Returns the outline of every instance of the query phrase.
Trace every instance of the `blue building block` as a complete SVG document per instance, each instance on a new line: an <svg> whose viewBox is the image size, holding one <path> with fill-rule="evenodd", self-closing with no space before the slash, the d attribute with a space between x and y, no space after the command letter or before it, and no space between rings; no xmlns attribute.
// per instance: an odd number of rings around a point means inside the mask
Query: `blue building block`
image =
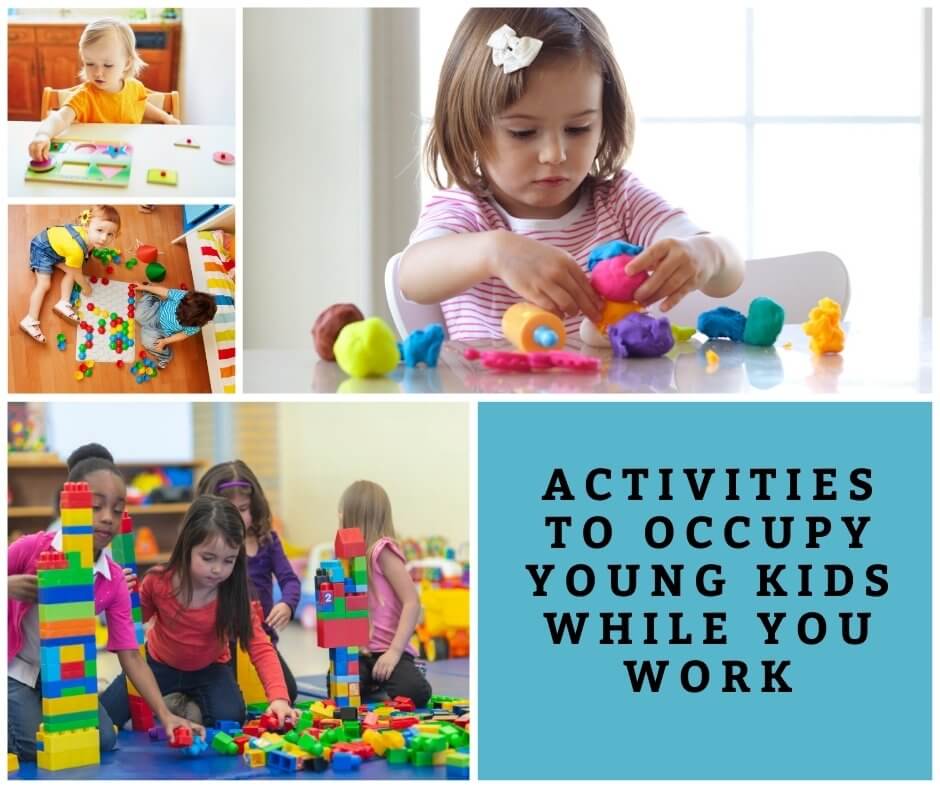
<svg viewBox="0 0 940 788"><path fill-rule="evenodd" d="M217 726L222 732L229 733L233 731L241 731L241 725L239 722L232 720L217 720Z"/></svg>
<svg viewBox="0 0 940 788"><path fill-rule="evenodd" d="M420 363L425 363L430 369L437 366L439 355L444 339L444 327L438 323L431 323L423 329L414 330L403 342L398 343L400 355L407 367L414 368Z"/></svg>
<svg viewBox="0 0 940 788"><path fill-rule="evenodd" d="M343 582L344 580L342 564L336 560L325 560L321 562L321 568L327 572L331 582Z"/></svg>
<svg viewBox="0 0 940 788"><path fill-rule="evenodd" d="M700 314L697 323L697 330L710 338L728 338L736 342L742 341L745 329L746 319L742 313L728 307L719 307Z"/></svg>
<svg viewBox="0 0 940 788"><path fill-rule="evenodd" d="M270 750L266 756L266 765L273 770L291 773L296 772L297 768L296 757L287 753L275 750Z"/></svg>
<svg viewBox="0 0 940 788"><path fill-rule="evenodd" d="M339 751L332 754L331 762L334 772L341 773L355 771L359 770L362 760L360 756L353 753Z"/></svg>
<svg viewBox="0 0 940 788"><path fill-rule="evenodd" d="M80 586L52 586L38 589L38 600L40 604L55 604L77 602L85 602L94 600L94 589L90 586L78 585Z"/></svg>

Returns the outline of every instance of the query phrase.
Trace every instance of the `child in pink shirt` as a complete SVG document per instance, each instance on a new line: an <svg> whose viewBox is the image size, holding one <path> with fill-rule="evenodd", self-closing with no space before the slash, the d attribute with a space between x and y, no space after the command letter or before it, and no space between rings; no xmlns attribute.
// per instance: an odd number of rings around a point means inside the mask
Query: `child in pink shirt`
<svg viewBox="0 0 940 788"><path fill-rule="evenodd" d="M92 491L94 518L94 589L95 613L105 613L108 632L107 649L117 654L122 667L165 728L185 726L202 733L201 727L170 713L163 700L153 674L140 655L131 615L130 593L122 570L103 550L111 541L119 527L125 504L125 484L114 464L105 456L93 454L77 462L71 469L68 481L86 481ZM8 693L9 705L8 752L15 753L26 762L36 760L36 733L42 719L36 567L41 551L62 548L62 531L47 532L23 536L8 547ZM103 699L99 704L99 735L102 752L114 749L118 740L110 711Z"/></svg>
<svg viewBox="0 0 940 788"><path fill-rule="evenodd" d="M359 527L363 533L366 544L368 575L368 601L370 624L369 649L360 653L360 684L363 697L385 691L390 697L403 696L411 698L418 708L425 707L432 693L431 687L415 663L415 652L410 643L420 616L421 608L415 587L406 569L404 555L396 540L389 498L381 486L371 481L357 481L347 488L341 497L339 507L339 528Z"/></svg>

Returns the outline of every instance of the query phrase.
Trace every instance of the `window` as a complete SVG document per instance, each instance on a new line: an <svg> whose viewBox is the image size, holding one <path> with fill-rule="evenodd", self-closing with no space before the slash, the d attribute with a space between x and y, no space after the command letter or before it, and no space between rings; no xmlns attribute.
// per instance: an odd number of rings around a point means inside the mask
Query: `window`
<svg viewBox="0 0 940 788"><path fill-rule="evenodd" d="M599 12L611 36L637 115L637 139L628 167L670 201L686 209L697 224L732 238L748 259L819 249L835 252L846 262L852 280L851 320L874 319L888 301L920 314L922 279L929 268L929 252L923 241L923 220L930 179L923 167L930 135L924 130L924 28L930 24L929 10L899 9L808 8L799 10L675 7L634 9L628 6ZM425 129L432 115L440 64L463 11L442 6L421 9L421 100ZM433 189L425 177L423 198Z"/></svg>

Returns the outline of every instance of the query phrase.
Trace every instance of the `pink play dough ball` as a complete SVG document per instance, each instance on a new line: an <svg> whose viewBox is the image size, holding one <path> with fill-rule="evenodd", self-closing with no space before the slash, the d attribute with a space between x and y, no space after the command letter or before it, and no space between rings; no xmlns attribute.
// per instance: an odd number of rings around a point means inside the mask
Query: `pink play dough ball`
<svg viewBox="0 0 940 788"><path fill-rule="evenodd" d="M599 262L590 273L591 282L595 290L607 300L617 302L629 302L634 300L634 292L647 278L647 272L642 272L628 276L624 271L625 267L634 257L629 255L618 255Z"/></svg>

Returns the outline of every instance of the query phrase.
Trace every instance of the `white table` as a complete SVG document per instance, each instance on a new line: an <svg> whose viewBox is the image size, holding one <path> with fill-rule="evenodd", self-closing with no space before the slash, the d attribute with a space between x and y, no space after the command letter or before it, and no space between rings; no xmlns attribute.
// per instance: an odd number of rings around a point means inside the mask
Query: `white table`
<svg viewBox="0 0 940 788"><path fill-rule="evenodd" d="M631 393L747 395L750 399L801 399L834 394L846 397L893 399L930 393L932 384L931 321L914 319L907 324L896 324L894 333L885 332L884 326L847 326L846 348L840 355L814 356L799 325L786 326L774 347L755 347L723 340L707 341L700 335L674 348L667 356L653 359L614 359L608 351L589 351L602 358L600 372L585 374L557 371L530 373L504 373L486 369L462 357L467 343L446 342L437 369L399 367L386 378L356 380L347 377L336 364L319 360L311 346L310 351L244 351L244 388L247 393L381 393L561 394L566 395ZM720 355L719 368L709 374L705 354L710 347ZM474 343L474 347L506 347L498 343Z"/></svg>
<svg viewBox="0 0 940 788"><path fill-rule="evenodd" d="M11 200L23 197L43 197L103 201L113 198L163 197L183 202L192 198L209 198L222 202L235 200L236 171L239 161L238 153L235 149L235 127L222 125L104 124L75 124L60 136L93 140L117 140L129 143L133 146L131 181L128 187L99 186L90 184L28 181L24 178L29 161L28 147L38 128L39 122L8 122L8 193ZM178 171L178 185L171 186L147 183L147 169L155 169ZM236 165L221 165L212 160L216 150L235 154ZM197 149L178 147L173 142L187 138L197 141L201 147Z"/></svg>

